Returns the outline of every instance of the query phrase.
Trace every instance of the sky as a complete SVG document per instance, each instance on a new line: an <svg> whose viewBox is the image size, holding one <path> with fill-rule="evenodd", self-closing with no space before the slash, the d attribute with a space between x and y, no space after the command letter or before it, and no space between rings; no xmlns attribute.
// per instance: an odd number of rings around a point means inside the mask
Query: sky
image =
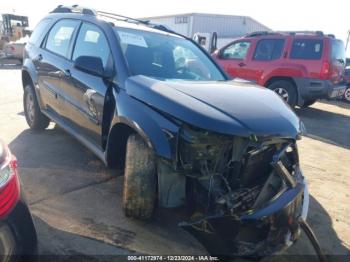
<svg viewBox="0 0 350 262"><path fill-rule="evenodd" d="M82 6L91 7L97 10L113 12L127 16L136 17L144 17L193 12L202 13L210 13L249 16L274 30L320 30L326 33L331 33L345 42L347 38L347 34L350 29L350 22L348 15L350 8L350 0L291 0L287 1L277 0L162 0L73 0L48 0L44 1L30 0L2 0L0 6L0 13L15 13L19 15L25 15L29 16L30 28L34 27L39 20L59 4L70 5L77 4ZM350 57L350 45L347 53Z"/></svg>

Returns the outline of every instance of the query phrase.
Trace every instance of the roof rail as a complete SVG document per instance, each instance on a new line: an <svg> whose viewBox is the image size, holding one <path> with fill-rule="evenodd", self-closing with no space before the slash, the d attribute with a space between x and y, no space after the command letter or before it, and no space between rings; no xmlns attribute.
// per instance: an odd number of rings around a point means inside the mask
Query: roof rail
<svg viewBox="0 0 350 262"><path fill-rule="evenodd" d="M252 32L245 35L244 37L251 37L262 36L266 35L277 34L276 32L268 31L254 31L256 32Z"/></svg>
<svg viewBox="0 0 350 262"><path fill-rule="evenodd" d="M147 20L142 20L129 17L121 15L108 12L100 11L96 11L97 15L119 21L122 21L131 23L142 24L148 27L174 34L181 35L169 29L165 26L161 24L154 24Z"/></svg>
<svg viewBox="0 0 350 262"><path fill-rule="evenodd" d="M297 35L300 34L310 34L319 36L323 36L325 34L321 31L276 31L283 34Z"/></svg>
<svg viewBox="0 0 350 262"><path fill-rule="evenodd" d="M142 24L151 28L152 28L170 33L182 36L184 37L184 36L173 31L167 28L166 26L159 24L150 23L150 21L146 20L142 20L129 17L113 13L102 11L97 11L93 9L89 8L82 7L77 5L69 6L59 5L52 11L49 13L78 13L83 14L103 17L119 21L127 22L131 23Z"/></svg>
<svg viewBox="0 0 350 262"><path fill-rule="evenodd" d="M95 10L90 8L87 8L76 5L69 6L59 5L52 11L49 13L77 13L89 15L93 15L96 16L97 14Z"/></svg>
<svg viewBox="0 0 350 262"><path fill-rule="evenodd" d="M244 36L245 37L253 37L270 35L287 34L294 36L294 35L303 34L308 34L320 36L324 36L324 33L321 31L257 31L255 32L249 33ZM330 34L326 36L333 37L335 36Z"/></svg>
<svg viewBox="0 0 350 262"><path fill-rule="evenodd" d="M145 24L145 25L149 24L149 21L146 20L142 20L129 17L121 15L108 12L101 11L97 11L96 14L102 17L105 17L116 20L128 22L131 22Z"/></svg>

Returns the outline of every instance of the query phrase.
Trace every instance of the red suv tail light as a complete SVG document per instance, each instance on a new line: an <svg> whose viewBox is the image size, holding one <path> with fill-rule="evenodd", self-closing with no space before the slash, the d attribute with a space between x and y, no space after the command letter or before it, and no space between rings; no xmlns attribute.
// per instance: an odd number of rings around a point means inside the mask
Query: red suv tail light
<svg viewBox="0 0 350 262"><path fill-rule="evenodd" d="M320 76L321 74L321 79L325 80L330 78L330 70L331 72L330 63L325 61L322 64L321 72Z"/></svg>
<svg viewBox="0 0 350 262"><path fill-rule="evenodd" d="M17 161L15 157L10 155L4 159L6 160L0 165L0 219L6 216L12 209L16 204L19 198L20 192L20 187L19 180L17 174Z"/></svg>

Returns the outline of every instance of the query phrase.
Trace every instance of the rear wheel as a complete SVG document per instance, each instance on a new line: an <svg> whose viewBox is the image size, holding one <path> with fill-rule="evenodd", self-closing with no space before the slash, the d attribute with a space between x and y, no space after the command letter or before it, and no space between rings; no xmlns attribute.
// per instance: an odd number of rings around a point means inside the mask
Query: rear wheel
<svg viewBox="0 0 350 262"><path fill-rule="evenodd" d="M156 168L153 150L149 147L139 135L133 134L128 137L125 165L124 189L123 196L123 208L126 216L139 219L147 219L151 217L155 208L156 200L157 179L156 178Z"/></svg>
<svg viewBox="0 0 350 262"><path fill-rule="evenodd" d="M305 100L303 106L301 107L305 108L310 106L316 102L318 100L315 99L311 99L313 100Z"/></svg>
<svg viewBox="0 0 350 262"><path fill-rule="evenodd" d="M43 130L49 126L50 120L44 115L42 113L39 107L37 100L36 95L32 86L31 85L27 85L24 90L23 102L24 108L25 117L28 124L31 129L36 130Z"/></svg>
<svg viewBox="0 0 350 262"><path fill-rule="evenodd" d="M350 104L350 86L348 86L345 92L343 97L345 101L349 102Z"/></svg>
<svg viewBox="0 0 350 262"><path fill-rule="evenodd" d="M278 80L273 82L267 87L277 93L283 100L289 104L292 108L295 107L295 106L297 102L297 94L296 90L294 86L290 81L284 80Z"/></svg>

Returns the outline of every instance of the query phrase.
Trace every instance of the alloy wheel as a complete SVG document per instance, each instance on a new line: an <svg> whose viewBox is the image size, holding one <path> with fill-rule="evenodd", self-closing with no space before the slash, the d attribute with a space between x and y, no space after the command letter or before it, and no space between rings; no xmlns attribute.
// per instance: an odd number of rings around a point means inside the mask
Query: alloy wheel
<svg viewBox="0 0 350 262"><path fill-rule="evenodd" d="M347 88L344 94L344 97L347 102L350 102L350 88Z"/></svg>
<svg viewBox="0 0 350 262"><path fill-rule="evenodd" d="M289 95L287 90L283 88L278 88L274 89L274 92L278 94L284 101L288 103L289 101Z"/></svg>

